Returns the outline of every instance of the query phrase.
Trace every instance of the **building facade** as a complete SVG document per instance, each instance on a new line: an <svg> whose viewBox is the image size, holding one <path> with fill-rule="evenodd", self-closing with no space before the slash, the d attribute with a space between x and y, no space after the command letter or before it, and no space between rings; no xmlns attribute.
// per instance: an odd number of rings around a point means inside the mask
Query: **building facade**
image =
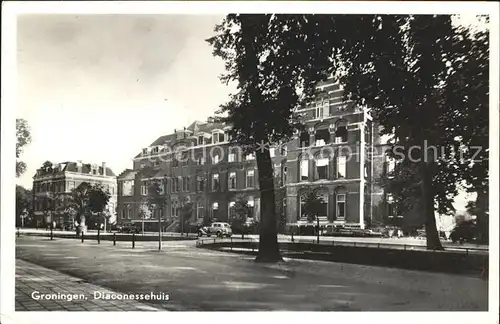
<svg viewBox="0 0 500 324"><path fill-rule="evenodd" d="M45 168L39 168L33 178L33 208L35 217L45 224L55 221L57 226L70 226L68 216L65 210L68 201L66 197L71 194L72 190L76 188L81 184L85 182L92 185L99 184L109 191L111 196L106 210L111 214L111 223L116 219L117 191L117 177L104 161L100 166L96 164L86 164L81 161L69 162L57 163Z"/></svg>
<svg viewBox="0 0 500 324"><path fill-rule="evenodd" d="M319 218L322 224L336 224L362 228L374 221L383 221L389 209L383 190L375 181L386 172L388 162L383 152L377 127L365 107L356 106L350 101L344 101L342 87L329 80L318 84L319 94L313 103L296 111L301 114L307 131L298 133L286 144L270 148L274 170L276 201L278 217L286 224L307 223L303 208L303 196L310 191L316 191L323 199L323 213ZM260 216L260 196L258 184L259 177L254 155L245 156L238 147L230 146L227 131L231 126L208 122L194 122L187 127L159 138L135 157L133 168L125 170L118 178L118 222L143 222L140 211L147 198L149 180L162 181L162 192L166 199L166 205L144 221L155 225L160 217L168 222L178 217L180 207L188 202L194 203L192 222L201 222L205 219L226 221L231 219L231 207L240 196L247 199L252 209L252 218L258 220Z"/></svg>

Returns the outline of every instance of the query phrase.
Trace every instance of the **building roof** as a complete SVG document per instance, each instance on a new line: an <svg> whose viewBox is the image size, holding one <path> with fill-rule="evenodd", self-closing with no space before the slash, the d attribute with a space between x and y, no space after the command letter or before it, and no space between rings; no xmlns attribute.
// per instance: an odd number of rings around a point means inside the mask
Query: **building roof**
<svg viewBox="0 0 500 324"><path fill-rule="evenodd" d="M119 180L134 180L137 173L137 172L131 169L127 169L123 171L118 177Z"/></svg>
<svg viewBox="0 0 500 324"><path fill-rule="evenodd" d="M55 163L53 163L54 172L56 173L63 172L79 172L78 169L78 162L66 161L65 162ZM92 169L92 164L90 163L82 163L82 165L80 173L85 174L90 174ZM112 177L116 177L116 176L110 167L106 167L106 176ZM97 167L98 174L96 175L102 175L103 171L102 164ZM36 174L35 177L39 175L39 174L40 169L38 169ZM55 168L59 167L60 165L62 168L58 170ZM43 176L45 174L40 174L41 175Z"/></svg>
<svg viewBox="0 0 500 324"><path fill-rule="evenodd" d="M77 162L65 162L66 165L62 171L77 172L78 172ZM82 165L82 169L81 173L90 173L92 166L92 164L87 163L83 163ZM116 177L116 176L112 170L108 167L106 167L106 176ZM102 174L103 168L102 170L102 166L99 166L98 169L99 174Z"/></svg>
<svg viewBox="0 0 500 324"><path fill-rule="evenodd" d="M227 126L223 123L207 122L197 121L192 122L189 126L185 129L191 132L195 135L200 132L210 133L213 130L218 129L222 129ZM148 146L151 147L163 145L169 141L172 141L177 139L176 133L171 133L166 135L161 136ZM142 152L140 152L133 158L139 158L142 156ZM178 130L183 132L183 129Z"/></svg>

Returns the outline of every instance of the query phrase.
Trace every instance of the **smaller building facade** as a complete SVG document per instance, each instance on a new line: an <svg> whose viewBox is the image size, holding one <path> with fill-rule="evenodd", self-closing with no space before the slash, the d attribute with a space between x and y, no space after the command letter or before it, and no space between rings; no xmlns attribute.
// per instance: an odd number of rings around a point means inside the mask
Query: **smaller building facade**
<svg viewBox="0 0 500 324"><path fill-rule="evenodd" d="M71 227L73 221L66 212L68 201L67 197L71 194L72 190L76 188L81 184L85 182L92 185L96 184L100 184L109 192L111 196L107 207L107 211L111 216L110 222L114 222L116 218L117 192L117 183L116 176L110 168L106 166L105 161L101 165L85 163L81 161L69 162L55 163L49 166L38 169L33 178L33 206L34 214L40 227L55 222L57 227Z"/></svg>

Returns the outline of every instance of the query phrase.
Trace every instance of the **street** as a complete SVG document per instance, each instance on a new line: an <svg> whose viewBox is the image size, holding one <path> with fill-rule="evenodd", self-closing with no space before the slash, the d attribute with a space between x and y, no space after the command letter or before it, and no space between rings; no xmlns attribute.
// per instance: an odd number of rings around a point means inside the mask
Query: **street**
<svg viewBox="0 0 500 324"><path fill-rule="evenodd" d="M168 293L171 300L150 302L151 306L171 310L214 311L245 310L249 311L268 310L324 311L333 310L370 311L426 311L477 310L486 311L488 306L488 282L474 277L367 266L316 261L291 260L275 265L254 263L252 257L228 253L195 249L193 241L170 241L164 243L162 252L156 251L156 242L142 242L133 250L127 242L118 242L115 247L109 242L88 241L81 243L76 240L56 238L53 242L43 237L20 236L16 243L16 258L30 262L80 278L91 284L122 293Z"/></svg>

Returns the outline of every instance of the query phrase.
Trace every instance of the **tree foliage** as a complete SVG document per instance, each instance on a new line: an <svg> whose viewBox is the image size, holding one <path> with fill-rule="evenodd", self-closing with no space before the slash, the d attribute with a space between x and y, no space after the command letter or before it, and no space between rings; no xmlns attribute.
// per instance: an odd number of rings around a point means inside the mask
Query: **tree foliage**
<svg viewBox="0 0 500 324"><path fill-rule="evenodd" d="M17 139L16 146L16 176L18 177L22 175L25 171L27 166L25 162L19 160L23 152L25 146L31 143L32 138L31 137L31 131L28 124L26 120L22 119L16 119L16 135Z"/></svg>
<svg viewBox="0 0 500 324"><path fill-rule="evenodd" d="M16 223L21 224L20 217L27 216L31 216L33 211L33 198L32 191L16 184Z"/></svg>
<svg viewBox="0 0 500 324"><path fill-rule="evenodd" d="M213 54L224 60L227 73L221 78L224 83L237 82L237 93L231 95L229 102L221 106L217 120L231 124L232 142L244 147L247 152L256 151L257 166L259 171L259 186L261 194L261 219L258 261L281 261L277 240L277 226L272 163L268 149L269 145L284 142L292 137L295 130L303 128L299 115L294 113L294 108L314 97L316 82L327 78L326 72L331 63L328 47L317 46L329 43L329 34L311 32L310 28L317 25L325 17L319 16L289 15L265 15L229 14L215 29L216 35L208 40L213 47Z"/></svg>
<svg viewBox="0 0 500 324"><path fill-rule="evenodd" d="M319 196L316 192L310 191L305 194L301 199L302 199L304 203L303 208L303 213L307 218L308 222L312 222L317 220L318 215L320 214L323 209L323 204L324 202L323 197Z"/></svg>
<svg viewBox="0 0 500 324"><path fill-rule="evenodd" d="M478 129L487 125L488 89L488 32L473 33L462 27L454 26L450 15L244 15L228 15L216 29L217 35L209 40L214 49L214 54L225 61L227 74L222 77L223 82L238 82L238 92L219 110L219 120L231 123L233 141L254 150L262 143L274 143L291 138L294 130L301 127L300 120L293 109L314 99L316 83L332 73L344 86L345 99L350 99L360 106L368 107L378 123L383 126L382 134L394 134L395 142L408 158L411 147L420 146L420 158L418 162L412 161L407 167L410 172L418 172L420 188L415 187L413 194L419 194L426 223L428 249L441 249L433 211L451 211L453 198L457 193L457 183L462 179L474 186L487 183L487 150L483 151L481 162L471 163L472 153L465 159L461 159L458 148L469 147L474 143L487 147L487 131ZM257 151L257 161L262 202L261 250L271 259L276 258L274 193L272 181L266 182L272 175L271 160L267 151ZM444 153L434 157L423 149L435 145Z"/></svg>

